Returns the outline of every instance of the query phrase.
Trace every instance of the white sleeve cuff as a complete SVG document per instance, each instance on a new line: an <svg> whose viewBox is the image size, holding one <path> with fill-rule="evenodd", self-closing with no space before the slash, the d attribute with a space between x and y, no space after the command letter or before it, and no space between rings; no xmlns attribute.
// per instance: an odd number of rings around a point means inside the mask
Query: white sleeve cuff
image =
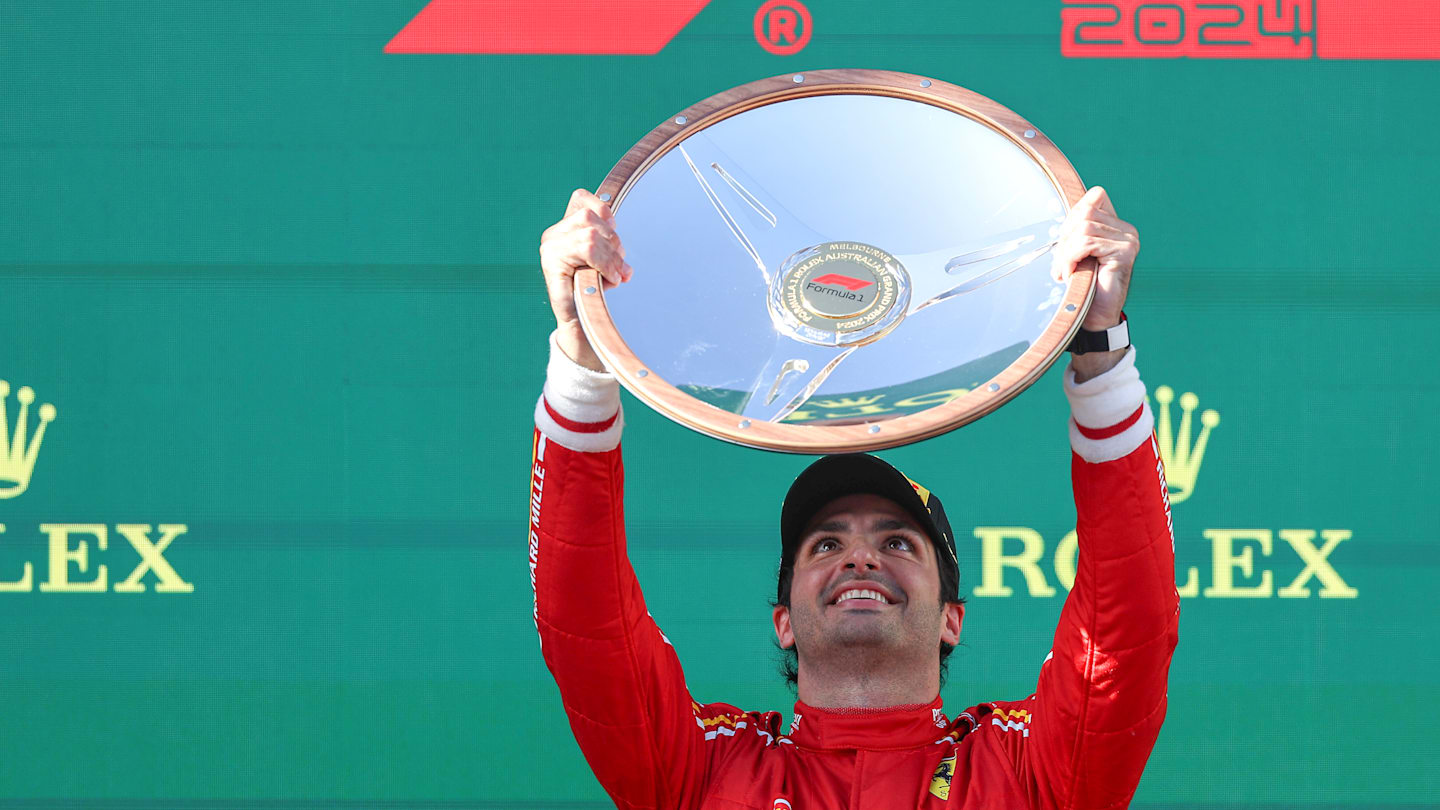
<svg viewBox="0 0 1440 810"><path fill-rule="evenodd" d="M1064 389L1071 406L1070 437L1074 451L1088 462L1097 463L1122 458L1143 444L1153 432L1153 418L1146 399L1146 390L1136 367L1136 349L1132 346L1125 353L1117 365L1104 373L1082 383L1076 383L1073 365L1064 373ZM1138 409L1141 414L1132 422L1116 432L1107 429L1119 426L1135 415Z"/></svg>
<svg viewBox="0 0 1440 810"><path fill-rule="evenodd" d="M588 452L600 452L614 449L619 443L623 423L618 382L612 373L590 370L574 362L560 349L553 331L550 337L550 353L543 393L536 406L535 423L547 437L570 449ZM585 428L597 428L608 421L612 423L597 430Z"/></svg>

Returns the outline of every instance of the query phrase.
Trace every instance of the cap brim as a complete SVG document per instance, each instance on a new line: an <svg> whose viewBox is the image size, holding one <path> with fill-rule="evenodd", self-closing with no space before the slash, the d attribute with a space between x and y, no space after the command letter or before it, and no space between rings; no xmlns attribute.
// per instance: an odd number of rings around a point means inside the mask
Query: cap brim
<svg viewBox="0 0 1440 810"><path fill-rule="evenodd" d="M832 501L852 494L875 494L894 501L908 512L937 545L945 543L940 530L935 524L920 495L901 472L879 458L864 454L844 454L824 457L811 465L798 476L788 491L782 508L781 521L782 552L787 558L798 543L806 525L819 510Z"/></svg>

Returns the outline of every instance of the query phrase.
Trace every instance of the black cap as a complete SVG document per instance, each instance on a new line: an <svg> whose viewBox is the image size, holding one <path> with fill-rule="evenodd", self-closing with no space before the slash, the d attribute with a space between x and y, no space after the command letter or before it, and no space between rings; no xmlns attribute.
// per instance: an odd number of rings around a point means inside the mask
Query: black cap
<svg viewBox="0 0 1440 810"><path fill-rule="evenodd" d="M812 464L797 477L786 495L781 514L782 571L792 565L801 534L812 517L827 504L838 498L854 494L873 494L888 498L903 507L925 531L934 544L940 569L952 573L956 592L942 595L946 600L955 601L959 596L959 573L954 534L938 497L880 458L866 454L841 454L823 457Z"/></svg>

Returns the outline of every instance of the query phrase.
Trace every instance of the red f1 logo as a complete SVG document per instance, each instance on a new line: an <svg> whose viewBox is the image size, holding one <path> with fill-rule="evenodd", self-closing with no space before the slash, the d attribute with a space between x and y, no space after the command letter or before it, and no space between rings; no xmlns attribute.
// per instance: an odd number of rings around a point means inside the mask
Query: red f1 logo
<svg viewBox="0 0 1440 810"><path fill-rule="evenodd" d="M875 282L858 279L834 273L829 273L811 280L813 283L831 285L841 286L853 292L872 285Z"/></svg>
<svg viewBox="0 0 1440 810"><path fill-rule="evenodd" d="M386 45L386 53L546 54L656 54L708 4L709 0L607 0L603 2L577 2L573 0L432 0Z"/></svg>

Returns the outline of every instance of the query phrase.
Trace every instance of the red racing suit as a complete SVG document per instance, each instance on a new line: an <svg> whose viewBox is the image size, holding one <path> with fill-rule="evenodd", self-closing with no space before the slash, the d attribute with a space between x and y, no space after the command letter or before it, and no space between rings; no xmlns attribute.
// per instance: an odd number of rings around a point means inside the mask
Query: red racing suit
<svg viewBox="0 0 1440 810"><path fill-rule="evenodd" d="M544 397L537 403L532 474L529 559L542 652L559 688L574 735L598 779L619 808L723 810L888 810L895 808L1113 808L1128 805L1163 721L1169 663L1177 638L1178 609L1168 497L1132 348L1117 368L1079 385L1066 373L1079 550L1076 575L1034 694L1022 700L979 703L948 720L938 697L928 704L873 710L828 710L796 703L793 725L783 730L780 713L747 711L722 703L701 704L690 696L676 652L650 616L627 556L624 533L618 388L612 376L585 370L566 359L553 343Z"/></svg>

